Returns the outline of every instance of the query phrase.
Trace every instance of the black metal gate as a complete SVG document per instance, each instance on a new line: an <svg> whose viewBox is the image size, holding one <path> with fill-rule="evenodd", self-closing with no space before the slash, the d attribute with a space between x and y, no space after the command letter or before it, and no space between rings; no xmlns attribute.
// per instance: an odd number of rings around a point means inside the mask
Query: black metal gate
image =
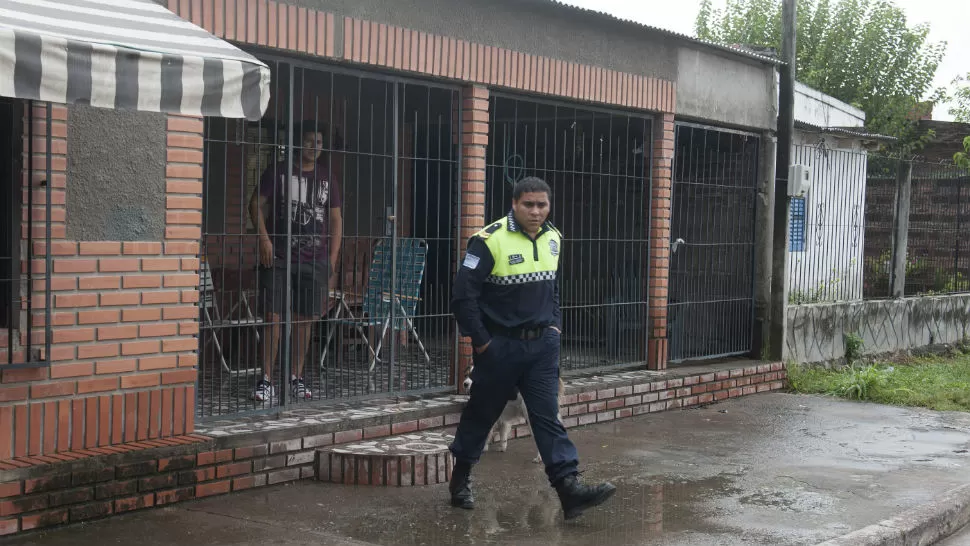
<svg viewBox="0 0 970 546"><path fill-rule="evenodd" d="M639 363L645 359L644 333L646 329L651 146L651 119L621 112L493 94L490 100L490 128L486 183L486 222L504 216L510 208L514 183L526 176L537 176L547 181L553 190L551 220L563 233L561 296L564 331L561 364L566 371Z"/></svg>
<svg viewBox="0 0 970 546"><path fill-rule="evenodd" d="M755 221L760 139L755 135L727 130L677 123L672 188L671 253L668 292L668 318L669 358L671 362L745 354L751 351L754 314Z"/></svg>
<svg viewBox="0 0 970 546"><path fill-rule="evenodd" d="M273 98L262 120L252 123L237 120L207 119L205 131L204 219L202 248L199 416L266 410L312 400L341 399L406 392L431 392L451 388L457 340L447 307L457 258L454 229L460 221L459 185L460 97L456 88L261 56L272 69ZM267 245L273 252L272 269L259 265L270 258L259 253ZM339 257L333 262L329 250L339 244ZM272 389L261 388L258 382L268 376ZM264 237L258 223L267 225Z"/></svg>

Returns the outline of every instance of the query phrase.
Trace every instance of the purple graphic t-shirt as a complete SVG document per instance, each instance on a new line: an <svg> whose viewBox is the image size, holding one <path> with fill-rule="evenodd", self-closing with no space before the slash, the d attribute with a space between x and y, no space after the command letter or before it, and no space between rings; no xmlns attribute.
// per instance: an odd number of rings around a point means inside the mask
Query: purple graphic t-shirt
<svg viewBox="0 0 970 546"><path fill-rule="evenodd" d="M274 247L274 255L277 260L285 260L288 214L292 214L292 222L290 252L292 263L309 263L326 264L328 260L330 209L341 207L341 196L338 183L333 178L326 167L319 165L314 170L303 170L301 166L294 164L292 176L286 177L286 163L271 166L264 171L259 184L259 195L265 199L270 210L266 217L266 228L271 237ZM288 205L292 212L287 211Z"/></svg>

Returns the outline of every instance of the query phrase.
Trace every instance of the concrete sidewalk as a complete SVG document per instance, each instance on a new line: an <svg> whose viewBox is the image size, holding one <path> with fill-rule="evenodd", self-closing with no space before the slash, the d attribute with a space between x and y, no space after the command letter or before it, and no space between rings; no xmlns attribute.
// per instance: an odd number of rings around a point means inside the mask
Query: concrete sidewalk
<svg viewBox="0 0 970 546"><path fill-rule="evenodd" d="M448 508L446 486L403 488L353 487L307 482L208 499L3 541L8 546L97 546L134 543L143 546L175 544L226 545L444 545L473 543L531 545L644 544L814 544L888 518L970 480L970 414L939 413L784 394L765 394L726 402L704 408L655 414L570 430L582 453L586 480L611 479L620 489L610 504L564 525L553 491L545 483L540 467L531 463L535 448L530 439L513 440L507 453L488 452L475 472L478 509L469 513Z"/></svg>

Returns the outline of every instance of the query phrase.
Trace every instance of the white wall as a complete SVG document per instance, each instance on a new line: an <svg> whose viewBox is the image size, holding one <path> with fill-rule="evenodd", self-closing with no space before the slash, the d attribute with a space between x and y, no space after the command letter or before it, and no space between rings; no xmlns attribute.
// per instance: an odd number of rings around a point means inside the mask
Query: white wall
<svg viewBox="0 0 970 546"><path fill-rule="evenodd" d="M865 113L861 110L818 91L800 82L796 82L795 91L795 117L797 121L821 127L863 127L865 122Z"/></svg>
<svg viewBox="0 0 970 546"><path fill-rule="evenodd" d="M862 297L865 191L867 157L862 139L840 137L808 130L796 130L793 140L792 162L808 166L812 172L812 185L806 197L804 246L802 251L789 252L789 299L802 298L802 302L858 300ZM795 100L796 121L824 127L860 127L864 125L864 113L802 84L797 84Z"/></svg>

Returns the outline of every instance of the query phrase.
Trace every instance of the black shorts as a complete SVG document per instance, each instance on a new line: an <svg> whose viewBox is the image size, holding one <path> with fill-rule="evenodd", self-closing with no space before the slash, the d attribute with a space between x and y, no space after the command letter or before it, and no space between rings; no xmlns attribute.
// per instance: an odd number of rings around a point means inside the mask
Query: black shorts
<svg viewBox="0 0 970 546"><path fill-rule="evenodd" d="M290 268L292 308L295 315L304 318L320 318L323 312L325 299L328 298L329 264L291 264ZM260 308L262 313L271 313L283 317L286 307L285 291L286 285L286 264L276 264L270 268L259 266L258 271L258 282L260 294Z"/></svg>

